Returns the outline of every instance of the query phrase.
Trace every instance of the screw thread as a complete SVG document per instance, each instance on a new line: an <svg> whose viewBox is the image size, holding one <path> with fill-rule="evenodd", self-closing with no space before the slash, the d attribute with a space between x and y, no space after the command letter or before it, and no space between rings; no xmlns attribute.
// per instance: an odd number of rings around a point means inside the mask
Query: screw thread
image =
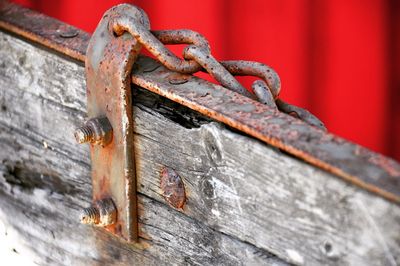
<svg viewBox="0 0 400 266"><path fill-rule="evenodd" d="M80 216L81 223L86 224L98 224L100 219L100 215L99 210L95 207L89 207L82 210Z"/></svg>
<svg viewBox="0 0 400 266"><path fill-rule="evenodd" d="M77 142L81 144L81 143L85 143L91 141L91 139L93 139L94 134L90 126L85 125L76 129L74 135Z"/></svg>

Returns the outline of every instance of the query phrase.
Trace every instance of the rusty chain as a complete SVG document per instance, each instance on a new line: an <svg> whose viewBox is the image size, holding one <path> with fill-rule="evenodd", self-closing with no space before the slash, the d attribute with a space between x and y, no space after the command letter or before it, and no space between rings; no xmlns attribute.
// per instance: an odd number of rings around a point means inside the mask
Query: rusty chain
<svg viewBox="0 0 400 266"><path fill-rule="evenodd" d="M128 32L161 63L170 70L186 74L192 74L200 71L204 71L208 73L223 86L229 89L260 102L272 108L283 112L321 129L326 130L324 125L320 120L305 109L289 104L278 98L280 93L281 85L280 79L277 73L271 68L264 64L256 62L239 60L237 61L218 61L211 54L209 43L201 34L191 30L167 30L151 31L148 18L145 12L141 9L136 7L139 12L130 16L123 15L112 18L109 28L118 36ZM252 93L241 85L234 76L253 76L261 78L253 82L252 87L254 93ZM179 58L168 49L165 45L173 44L188 44L183 50L183 59Z"/></svg>

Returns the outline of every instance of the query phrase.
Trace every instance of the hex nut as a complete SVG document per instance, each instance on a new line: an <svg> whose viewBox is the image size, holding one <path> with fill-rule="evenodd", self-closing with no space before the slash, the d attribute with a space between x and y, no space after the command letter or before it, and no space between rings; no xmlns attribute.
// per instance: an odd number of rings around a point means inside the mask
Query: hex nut
<svg viewBox="0 0 400 266"><path fill-rule="evenodd" d="M104 147L112 141L113 134L113 130L111 125L107 117L100 117L98 118L94 118L87 121L83 126L76 129L74 134L76 141L80 144L89 142L93 144L100 145Z"/></svg>

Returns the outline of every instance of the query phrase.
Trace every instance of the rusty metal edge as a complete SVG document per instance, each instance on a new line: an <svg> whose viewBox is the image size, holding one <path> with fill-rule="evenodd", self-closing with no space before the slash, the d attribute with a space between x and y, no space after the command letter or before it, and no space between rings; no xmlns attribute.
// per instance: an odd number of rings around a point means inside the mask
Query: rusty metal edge
<svg viewBox="0 0 400 266"><path fill-rule="evenodd" d="M174 73L162 67L153 67L154 71L136 71L132 77L132 81L137 85L179 103L204 115L226 124L266 143L282 150L315 166L334 174L355 185L396 203L400 203L400 164L394 160L347 141L330 133L326 133L289 116L273 111L266 106L222 87L194 77ZM34 11L14 4L5 2L0 5L0 29L10 32L42 45L74 59L84 62L87 44L90 38L90 34ZM183 83L175 85L168 82L171 74L174 80L181 78L187 80ZM69 38L61 37L59 32L69 32L76 31L76 36ZM141 65L158 64L148 58L140 57Z"/></svg>

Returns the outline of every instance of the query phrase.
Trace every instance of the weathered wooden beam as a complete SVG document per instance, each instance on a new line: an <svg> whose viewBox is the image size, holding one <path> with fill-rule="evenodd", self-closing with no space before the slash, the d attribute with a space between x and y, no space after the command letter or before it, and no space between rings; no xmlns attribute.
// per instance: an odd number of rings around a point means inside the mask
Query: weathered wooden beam
<svg viewBox="0 0 400 266"><path fill-rule="evenodd" d="M332 175L292 157L255 139L231 130L171 101L141 89L135 90L135 148L138 169L139 213L141 245L135 246L127 245L97 229L78 224L77 211L91 202L90 165L88 149L78 146L73 139L73 130L86 118L84 70L82 66L5 33L0 33L0 159L2 163L0 183L0 219L2 226L1 238L22 254L32 254L32 259L40 264L91 264L102 263L127 265L137 261L146 264L164 263L169 264L225 264L229 265L248 264L268 264L343 265L395 265L400 260L400 247L398 239L400 212L398 206L348 184ZM159 174L164 165L174 169L182 176L187 192L187 202L183 210L176 210L166 205L159 186Z"/></svg>
<svg viewBox="0 0 400 266"><path fill-rule="evenodd" d="M150 265L163 263L174 264L231 264L248 263L285 264L279 258L249 243L243 243L236 238L216 231L205 224L187 216L150 197L143 192L139 197L141 244L137 246L130 246L96 229L79 224L77 212L91 201L90 163L88 150L75 144L72 135L73 128L83 120L85 105L85 92L83 68L4 34L0 32L0 52L2 60L0 66L0 98L2 114L0 120L0 155L1 167L0 196L2 233L1 237L2 241L18 240L17 246L9 246L24 255L31 254L33 261L39 264L61 264L84 265L92 264L97 261L108 264L122 264L129 265L135 262ZM156 188L143 188L143 183L140 191ZM160 118L164 123L168 120ZM140 143L140 136L136 141Z"/></svg>
<svg viewBox="0 0 400 266"><path fill-rule="evenodd" d="M332 134L326 133L287 115L275 112L264 105L221 87L200 79L171 72L162 67L156 69L153 62L147 58L141 58L138 69L133 73L132 78L133 83L190 108L282 150L354 184L395 202L400 202L400 164L391 159L349 142ZM13 4L4 4L0 9L0 28L10 31L59 52L72 58L84 61L87 44L89 37L87 33L56 20L33 11L25 9ZM181 79L182 86L171 86L171 80Z"/></svg>

